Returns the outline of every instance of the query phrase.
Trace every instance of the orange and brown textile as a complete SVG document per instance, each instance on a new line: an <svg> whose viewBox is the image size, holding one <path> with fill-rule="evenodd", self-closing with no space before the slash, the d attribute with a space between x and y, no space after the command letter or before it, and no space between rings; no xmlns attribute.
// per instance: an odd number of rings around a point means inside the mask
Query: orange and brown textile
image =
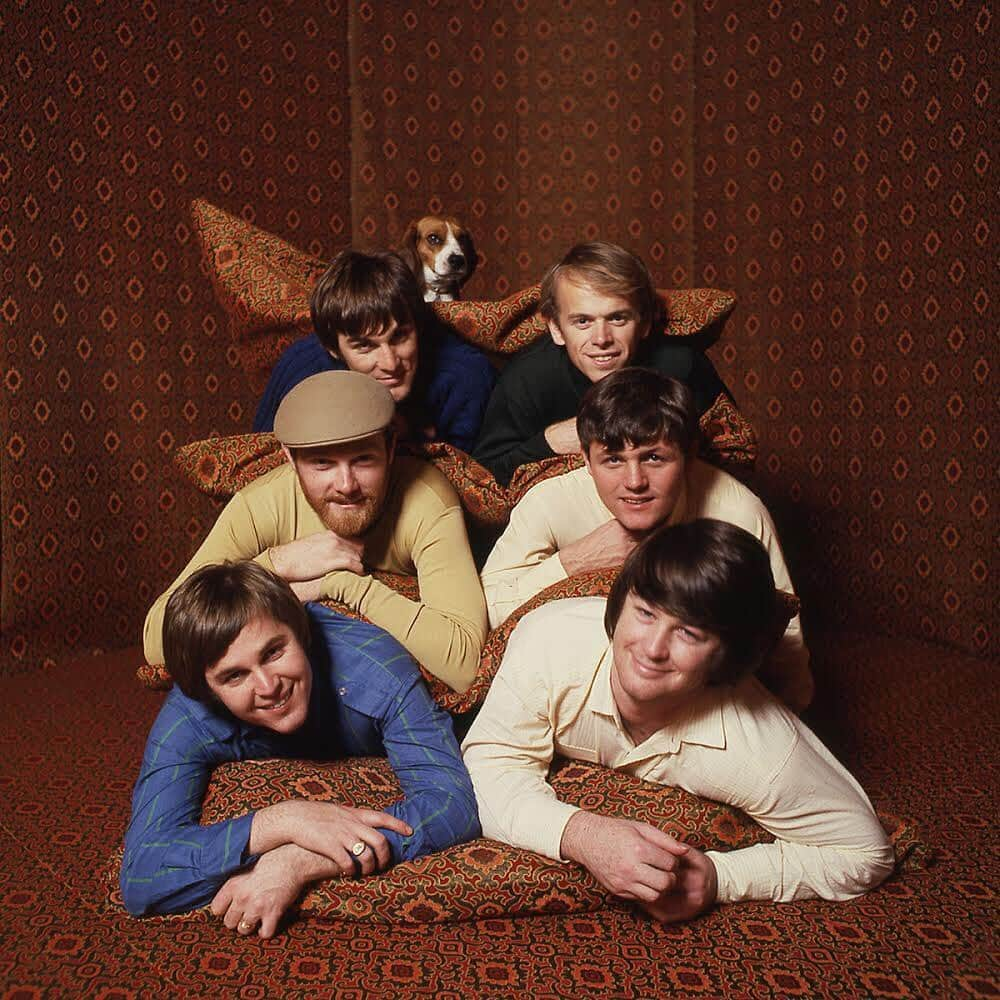
<svg viewBox="0 0 1000 1000"><path fill-rule="evenodd" d="M615 901L581 865L559 863L530 852L481 838L392 868L384 874L358 880L332 879L315 884L305 895L299 907L303 916L394 923L435 923L536 914L559 914L599 910ZM553 764L552 785L560 800L603 814L650 823L700 850L735 850L774 839L740 811L677 789L655 785L623 773L575 761L558 760ZM281 760L250 761L221 765L213 774L204 800L202 822L207 824L255 810L292 797L380 809L401 798L400 788L385 758L366 758L327 763ZM929 851L912 820L880 814L906 870L920 870L929 862ZM105 878L112 903L122 905L117 887L120 854L115 857Z"/></svg>

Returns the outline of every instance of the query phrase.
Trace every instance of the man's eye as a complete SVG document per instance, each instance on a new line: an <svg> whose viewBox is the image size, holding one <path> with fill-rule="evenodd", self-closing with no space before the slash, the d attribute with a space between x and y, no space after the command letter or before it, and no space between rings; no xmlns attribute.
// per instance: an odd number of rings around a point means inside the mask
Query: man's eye
<svg viewBox="0 0 1000 1000"><path fill-rule="evenodd" d="M225 675L221 681L222 685L232 687L237 686L242 680L244 676L244 672L236 672Z"/></svg>
<svg viewBox="0 0 1000 1000"><path fill-rule="evenodd" d="M680 635L684 638L685 641L692 643L701 643L705 637L701 632L686 626L682 626L679 630Z"/></svg>
<svg viewBox="0 0 1000 1000"><path fill-rule="evenodd" d="M636 613L639 618L643 620L649 620L653 618L653 612L648 608L641 605L636 605Z"/></svg>

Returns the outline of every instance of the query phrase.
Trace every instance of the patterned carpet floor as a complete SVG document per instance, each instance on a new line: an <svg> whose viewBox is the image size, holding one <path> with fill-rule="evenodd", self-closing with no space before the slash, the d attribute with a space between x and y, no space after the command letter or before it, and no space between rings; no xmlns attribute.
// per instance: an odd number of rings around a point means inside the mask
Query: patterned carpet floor
<svg viewBox="0 0 1000 1000"><path fill-rule="evenodd" d="M998 755L996 665L910 640L822 635L813 639L822 708L809 721L860 779L876 805L915 817L937 860L926 870L895 878L873 894L850 903L749 904L721 909L689 925L659 928L623 906L583 915L486 920L463 924L390 926L303 918L270 942L237 939L214 921L138 921L108 907L101 876L127 821L129 795L146 734L162 696L142 689L133 678L138 651L117 653L0 681L0 997L367 997L501 998L514 997L1000 997L996 940L998 848L995 827Z"/></svg>

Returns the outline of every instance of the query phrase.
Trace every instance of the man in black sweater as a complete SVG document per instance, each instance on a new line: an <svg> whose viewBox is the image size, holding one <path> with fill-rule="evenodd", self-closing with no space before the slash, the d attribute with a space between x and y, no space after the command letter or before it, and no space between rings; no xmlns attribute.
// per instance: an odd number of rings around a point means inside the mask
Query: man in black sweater
<svg viewBox="0 0 1000 1000"><path fill-rule="evenodd" d="M684 381L692 390L699 416L727 389L704 353L663 334L662 306L645 265L636 255L613 243L593 242L575 245L559 263L550 268L542 282L539 309L547 321L551 338L542 338L516 355L504 370L492 394L473 454L505 486L518 466L560 454L571 454L580 450L574 421L580 400L589 386L613 371L635 364L649 367Z"/></svg>

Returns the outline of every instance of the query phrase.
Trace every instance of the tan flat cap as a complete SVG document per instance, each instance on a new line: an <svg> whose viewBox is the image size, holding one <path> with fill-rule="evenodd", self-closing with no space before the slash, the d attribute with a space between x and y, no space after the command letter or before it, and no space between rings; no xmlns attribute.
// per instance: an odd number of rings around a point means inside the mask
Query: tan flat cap
<svg viewBox="0 0 1000 1000"><path fill-rule="evenodd" d="M395 405L389 390L370 377L357 372L345 370L324 372L308 377L293 388L280 403L274 419L274 434L283 445L293 448L345 443L365 438L385 429L393 419Z"/></svg>

